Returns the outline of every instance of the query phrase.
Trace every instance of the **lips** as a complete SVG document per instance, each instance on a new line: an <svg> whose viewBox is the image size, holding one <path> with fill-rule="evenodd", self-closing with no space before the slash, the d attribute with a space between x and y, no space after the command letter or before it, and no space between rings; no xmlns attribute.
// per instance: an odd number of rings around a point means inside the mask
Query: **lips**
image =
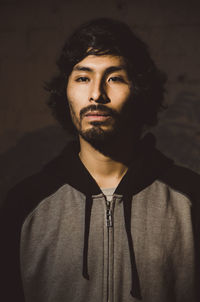
<svg viewBox="0 0 200 302"><path fill-rule="evenodd" d="M86 112L85 116L102 116L107 117L105 116L109 116L111 115L106 112L98 111L91 111L87 113Z"/></svg>
<svg viewBox="0 0 200 302"><path fill-rule="evenodd" d="M112 116L109 113L101 111L92 111L88 112L83 116L90 121L100 121L102 122L107 120Z"/></svg>

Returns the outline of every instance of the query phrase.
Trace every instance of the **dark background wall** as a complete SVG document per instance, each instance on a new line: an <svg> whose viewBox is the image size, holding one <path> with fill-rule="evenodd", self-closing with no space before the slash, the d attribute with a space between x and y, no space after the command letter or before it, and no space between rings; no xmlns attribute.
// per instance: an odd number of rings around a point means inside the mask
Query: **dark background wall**
<svg viewBox="0 0 200 302"><path fill-rule="evenodd" d="M200 16L200 5L198 0L167 1L157 0L72 0L36 0L32 1L18 0L0 0L0 118L1 122L0 133L0 196L2 200L7 190L20 180L38 170L61 150L67 141L68 137L54 120L45 104L48 95L43 89L43 83L50 78L56 71L55 61L66 38L71 31L82 22L92 18L105 16L124 20L138 33L149 46L152 56L160 68L166 72L168 77L166 103L170 105L169 110L160 116L160 123L155 131L158 141L158 146L165 154L174 158L178 162L200 173Z"/></svg>

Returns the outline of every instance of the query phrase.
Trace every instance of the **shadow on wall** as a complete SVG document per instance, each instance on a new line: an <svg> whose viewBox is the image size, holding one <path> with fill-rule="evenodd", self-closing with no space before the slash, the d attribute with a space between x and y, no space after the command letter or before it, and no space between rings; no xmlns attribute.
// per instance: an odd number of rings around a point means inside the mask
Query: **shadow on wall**
<svg viewBox="0 0 200 302"><path fill-rule="evenodd" d="M199 173L200 173L200 102L198 97L189 93L180 93L177 97L174 103L163 115L160 120L159 126L153 131L157 138L157 145L160 150L167 155L175 160L179 164L186 166ZM32 133L28 133L21 138L16 145L5 153L0 155L0 199L3 200L8 190L18 182L26 177L39 171L43 165L44 165L58 154L59 154L71 137L58 126L51 126Z"/></svg>
<svg viewBox="0 0 200 302"><path fill-rule="evenodd" d="M183 165L199 173L200 173L200 98L197 96L189 92L182 92L178 94L174 102L160 119L159 126L153 131L157 138L157 147L164 153L175 160L179 164Z"/></svg>

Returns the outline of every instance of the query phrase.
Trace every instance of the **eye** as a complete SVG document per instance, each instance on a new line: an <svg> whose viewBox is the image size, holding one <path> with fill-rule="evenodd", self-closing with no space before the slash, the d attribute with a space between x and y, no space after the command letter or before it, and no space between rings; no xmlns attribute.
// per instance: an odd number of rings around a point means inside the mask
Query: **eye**
<svg viewBox="0 0 200 302"><path fill-rule="evenodd" d="M88 82L89 80L89 78L88 77L80 76L82 77L78 77L76 80L76 82Z"/></svg>
<svg viewBox="0 0 200 302"><path fill-rule="evenodd" d="M121 82L121 83L125 82L123 78L124 77L116 76L112 76L114 77L110 77L108 81L111 82Z"/></svg>

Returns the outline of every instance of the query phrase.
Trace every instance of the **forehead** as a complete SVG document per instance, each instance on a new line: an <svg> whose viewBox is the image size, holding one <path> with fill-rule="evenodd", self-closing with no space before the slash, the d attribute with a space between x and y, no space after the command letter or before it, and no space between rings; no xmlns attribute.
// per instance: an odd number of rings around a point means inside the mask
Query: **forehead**
<svg viewBox="0 0 200 302"><path fill-rule="evenodd" d="M81 71L79 70L87 71L87 69L92 72L93 71L99 72L103 72L109 69L115 68L113 70L113 71L118 70L126 70L126 66L124 58L119 56L109 55L103 55L99 56L93 55L89 55L79 62L74 66L72 72L75 71Z"/></svg>

